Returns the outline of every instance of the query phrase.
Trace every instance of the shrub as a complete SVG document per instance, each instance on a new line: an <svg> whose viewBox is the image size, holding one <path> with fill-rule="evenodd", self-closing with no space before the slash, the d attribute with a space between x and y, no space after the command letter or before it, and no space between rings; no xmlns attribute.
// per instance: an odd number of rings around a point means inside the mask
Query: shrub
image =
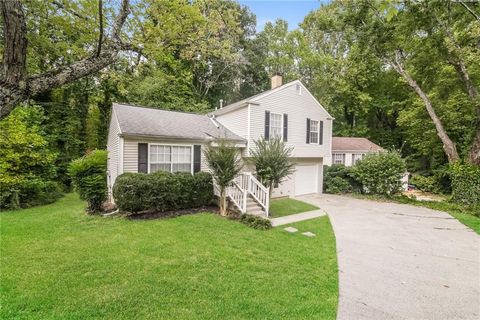
<svg viewBox="0 0 480 320"><path fill-rule="evenodd" d="M348 181L340 177L337 176L330 179L327 186L326 191L328 193L336 194L337 193L347 193L352 192L352 187L348 182Z"/></svg>
<svg viewBox="0 0 480 320"><path fill-rule="evenodd" d="M413 175L410 180L409 183L415 185L417 189L418 189L425 192L431 192L436 193L440 192L440 189L434 176Z"/></svg>
<svg viewBox="0 0 480 320"><path fill-rule="evenodd" d="M121 211L135 214L142 212L160 212L203 207L211 204L213 200L213 190L212 177L209 173L201 172L194 175L187 173L182 173L156 172L151 174L139 173L125 173L117 177L113 189L113 196L118 207Z"/></svg>
<svg viewBox="0 0 480 320"><path fill-rule="evenodd" d="M58 155L51 149L43 128L45 118L42 108L34 106L19 106L13 110L11 114L0 121L0 208L16 209L54 202L61 196L60 188L55 180L57 176L55 164Z"/></svg>
<svg viewBox="0 0 480 320"><path fill-rule="evenodd" d="M342 164L335 164L330 166L324 166L324 176L323 191L329 193L337 193L360 192L361 190L361 184L354 179L352 175L352 171L351 167L347 167Z"/></svg>
<svg viewBox="0 0 480 320"><path fill-rule="evenodd" d="M103 150L94 150L94 151L81 158L75 160L70 163L68 171L75 189L79 194L81 199L86 200L88 205L88 212L92 213L101 211L102 204L107 198L107 180L106 176L107 164L107 151Z"/></svg>
<svg viewBox="0 0 480 320"><path fill-rule="evenodd" d="M456 163L456 164L451 165L450 169L452 182L452 200L459 203L467 205L478 206L480 205L480 167L475 165L465 164Z"/></svg>
<svg viewBox="0 0 480 320"><path fill-rule="evenodd" d="M257 216L249 214L242 214L240 217L239 221L244 224L253 228L261 230L267 230L271 228L272 228L272 226L270 220Z"/></svg>
<svg viewBox="0 0 480 320"><path fill-rule="evenodd" d="M2 186L0 193L0 208L16 209L21 208L25 208L45 204L52 203L62 196L61 188L58 183L51 181L45 181L39 178L32 178L27 180L6 183L0 182Z"/></svg>
<svg viewBox="0 0 480 320"><path fill-rule="evenodd" d="M385 195L389 195L397 193L401 191L402 184L401 179L406 171L406 166L404 161L397 152L390 151L388 152L384 152L368 154L353 167L352 168L352 176L362 184L364 192L368 193Z"/></svg>

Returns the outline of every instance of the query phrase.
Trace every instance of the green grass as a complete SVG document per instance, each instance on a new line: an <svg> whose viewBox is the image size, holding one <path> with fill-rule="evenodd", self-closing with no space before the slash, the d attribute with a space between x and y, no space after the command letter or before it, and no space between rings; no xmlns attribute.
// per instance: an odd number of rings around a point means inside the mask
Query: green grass
<svg viewBox="0 0 480 320"><path fill-rule="evenodd" d="M386 201L393 201L398 203L409 204L413 205L426 207L432 209L446 212L474 231L478 234L480 234L480 213L475 211L479 209L477 209L449 202L441 201L421 201L406 197L407 196L400 196L386 197L367 195L353 194L354 197L362 198L366 198L375 200Z"/></svg>
<svg viewBox="0 0 480 320"><path fill-rule="evenodd" d="M69 194L54 204L18 211L1 213L1 238L0 251L1 273L0 296L2 303L0 314L1 319L196 319L335 319L338 295L337 265L334 236L327 216L293 225L301 231L312 231L318 235L312 239L297 233L292 235L278 228L267 231L258 231L237 222L206 213L161 220L133 221L122 218L88 216L82 213L85 205L75 194Z"/></svg>
<svg viewBox="0 0 480 320"><path fill-rule="evenodd" d="M270 213L271 217L280 217L289 215L299 213L320 209L313 205L295 199L287 198L282 198L280 199L272 200L270 206Z"/></svg>

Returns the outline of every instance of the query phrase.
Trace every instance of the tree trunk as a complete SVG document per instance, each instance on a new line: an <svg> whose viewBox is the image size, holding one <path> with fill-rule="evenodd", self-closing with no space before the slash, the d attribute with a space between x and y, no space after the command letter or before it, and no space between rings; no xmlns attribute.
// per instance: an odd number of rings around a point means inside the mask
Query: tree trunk
<svg viewBox="0 0 480 320"><path fill-rule="evenodd" d="M454 62L452 59L451 63L455 68L466 88L468 94L474 105L476 117L475 128L475 135L474 140L470 148L468 155L468 161L472 164L476 165L480 165L480 99L479 94L477 88L473 84L470 77L464 62L459 56Z"/></svg>
<svg viewBox="0 0 480 320"><path fill-rule="evenodd" d="M226 207L226 192L225 188L223 188L220 193L219 206L220 215L222 216L226 216L227 215L226 212L227 212Z"/></svg>
<svg viewBox="0 0 480 320"><path fill-rule="evenodd" d="M129 0L122 0L120 11L115 21L108 44L102 52L97 52L91 57L75 62L68 66L38 75L27 77L25 73L26 67L26 56L27 46L25 17L19 0L0 0L1 10L3 19L4 35L3 69L0 81L0 119L6 117L15 107L19 103L25 100L30 96L41 93L74 81L99 71L116 61L119 50L133 50L132 46L122 43L120 39L120 31L130 11L129 6Z"/></svg>
<svg viewBox="0 0 480 320"><path fill-rule="evenodd" d="M450 56L448 59L449 63L454 67L465 86L468 94L474 105L476 115L475 130L475 136L468 155L468 160L471 164L480 165L480 101L478 91L471 79L464 61L461 56L462 51L449 27L446 23L444 25L437 17L438 24L442 24L447 35L453 45L454 49L449 49Z"/></svg>
<svg viewBox="0 0 480 320"><path fill-rule="evenodd" d="M447 156L449 163L452 163L456 161L460 160L455 144L449 137L440 119L437 115L432 105L430 100L426 94L421 88L418 84L408 73L403 67L401 61L401 53L397 50L395 53L395 61L387 60L390 65L395 69L395 71L401 75L422 100L430 117L434 124L437 132L438 136L442 142L444 151Z"/></svg>

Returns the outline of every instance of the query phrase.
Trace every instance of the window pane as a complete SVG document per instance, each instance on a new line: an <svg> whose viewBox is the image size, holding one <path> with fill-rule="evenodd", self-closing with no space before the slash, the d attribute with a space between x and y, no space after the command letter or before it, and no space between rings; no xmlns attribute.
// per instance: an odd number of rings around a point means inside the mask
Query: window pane
<svg viewBox="0 0 480 320"><path fill-rule="evenodd" d="M191 164L189 163L186 163L182 164L172 164L172 172L191 172Z"/></svg>
<svg viewBox="0 0 480 320"><path fill-rule="evenodd" d="M150 171L151 173L159 171L165 171L170 172L170 164L150 164Z"/></svg>
<svg viewBox="0 0 480 320"><path fill-rule="evenodd" d="M318 132L318 121L311 120L310 130L316 132Z"/></svg>
<svg viewBox="0 0 480 320"><path fill-rule="evenodd" d="M310 132L310 143L318 143L318 132Z"/></svg>
<svg viewBox="0 0 480 320"><path fill-rule="evenodd" d="M270 116L270 136L275 137L282 137L283 126L282 123L282 115L280 114L271 113Z"/></svg>

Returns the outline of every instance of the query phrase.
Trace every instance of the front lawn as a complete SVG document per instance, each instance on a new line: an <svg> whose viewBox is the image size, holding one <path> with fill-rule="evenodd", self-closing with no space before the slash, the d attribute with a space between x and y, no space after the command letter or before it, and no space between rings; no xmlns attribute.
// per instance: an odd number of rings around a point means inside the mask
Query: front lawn
<svg viewBox="0 0 480 320"><path fill-rule="evenodd" d="M271 201L270 208L270 217L280 217L293 214L305 212L320 209L313 205L295 199L287 198L283 198L279 199L275 199Z"/></svg>
<svg viewBox="0 0 480 320"><path fill-rule="evenodd" d="M256 318L269 319L292 318L335 319L338 294L337 267L334 236L328 218L324 217L292 225L302 231L312 231L318 236L309 238L297 233L291 234L278 227L268 231L259 231L209 213L197 214L162 220L134 221L120 218L88 216L83 213L85 205L76 195L70 194L53 204L19 211L1 213L1 238L0 249L1 273L0 296L2 303L0 319L89 319L93 318L124 319L221 319L225 318L246 319Z"/></svg>

